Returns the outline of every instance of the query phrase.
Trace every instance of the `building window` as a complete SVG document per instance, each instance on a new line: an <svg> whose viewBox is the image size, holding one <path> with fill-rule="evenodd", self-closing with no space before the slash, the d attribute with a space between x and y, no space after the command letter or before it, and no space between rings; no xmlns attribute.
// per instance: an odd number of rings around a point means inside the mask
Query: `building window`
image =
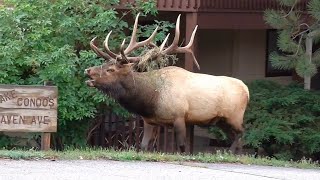
<svg viewBox="0 0 320 180"><path fill-rule="evenodd" d="M277 44L277 39L278 37L277 30L271 29L272 30L267 30L267 42L266 59L266 69L265 76L267 77L284 76L290 76L292 75L292 71L290 70L282 70L276 69L273 67L272 66L270 60L269 62L269 57L272 52L277 52L280 54L281 54L281 50L278 49Z"/></svg>

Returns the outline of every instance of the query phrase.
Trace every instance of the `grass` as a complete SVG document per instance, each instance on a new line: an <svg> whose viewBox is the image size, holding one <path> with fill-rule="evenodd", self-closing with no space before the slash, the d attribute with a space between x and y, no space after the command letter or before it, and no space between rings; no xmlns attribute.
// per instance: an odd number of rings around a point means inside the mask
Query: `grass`
<svg viewBox="0 0 320 180"><path fill-rule="evenodd" d="M229 153L225 152L218 152L214 154L205 153L201 153L193 155L171 154L152 152L137 152L133 150L119 151L111 149L99 149L86 148L82 149L70 149L63 151L46 151L24 150L5 150L7 149L0 150L0 158L5 159L12 159L19 160L17 159L33 160L37 159L72 160L98 160L102 159L124 161L142 161L165 162L178 162L180 163L185 162L220 163L233 163L251 165L261 165L281 167L310 168L320 169L320 166L318 162L312 162L311 160L303 159L297 162L293 161L284 161L271 158L257 158L247 155L233 155Z"/></svg>

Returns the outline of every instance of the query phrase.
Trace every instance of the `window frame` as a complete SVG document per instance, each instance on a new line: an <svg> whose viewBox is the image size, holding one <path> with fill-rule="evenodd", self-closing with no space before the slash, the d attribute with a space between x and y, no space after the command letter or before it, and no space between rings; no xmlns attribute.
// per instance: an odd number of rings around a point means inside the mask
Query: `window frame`
<svg viewBox="0 0 320 180"><path fill-rule="evenodd" d="M265 70L265 77L274 77L287 76L291 76L293 75L293 71L291 70L283 70L277 69L272 67L271 63L269 60L270 54L273 52L278 52L279 54L283 54L282 53L281 49L280 51L277 45L277 36L278 38L277 30L275 29L267 29L266 32L266 51ZM269 39L273 36L276 39Z"/></svg>

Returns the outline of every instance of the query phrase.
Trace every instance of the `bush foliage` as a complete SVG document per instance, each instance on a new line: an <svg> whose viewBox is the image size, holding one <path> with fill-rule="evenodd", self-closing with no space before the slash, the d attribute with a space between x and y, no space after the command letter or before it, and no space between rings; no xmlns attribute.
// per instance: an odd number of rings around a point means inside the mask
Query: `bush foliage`
<svg viewBox="0 0 320 180"><path fill-rule="evenodd" d="M271 81L260 80L251 83L249 86L251 97L250 103L245 118L245 124L246 128L245 139L245 143L249 146L256 148L262 147L269 155L284 159L299 159L303 156L315 158L320 153L320 92L304 90L300 85L294 84L283 86Z"/></svg>
<svg viewBox="0 0 320 180"><path fill-rule="evenodd" d="M116 11L112 6L117 4L119 0L107 0L103 1L95 0L58 0L54 1L40 0L5 0L0 9L0 84L16 84L33 85L42 84L46 81L52 81L54 86L58 86L59 93L58 122L58 133L54 136L59 138L59 142L63 145L81 146L86 144L86 133L93 122L94 117L98 115L107 104L117 115L129 115L126 111L119 106L111 99L104 96L92 88L88 88L85 84L84 69L94 65L98 65L102 63L102 59L98 57L89 47L89 42L93 37L97 36L101 43L109 31L113 31L112 36L109 43L111 48L114 49L119 46L124 37L126 37L125 31L131 28L126 21L123 20L125 16L132 19L138 11L145 15L147 14L156 15L155 1L149 0L147 1L143 0L136 1L136 6L127 12L121 13ZM156 37L156 41L160 40L168 30L170 26L169 22L156 21L156 23L163 25ZM153 30L154 26L147 26L143 27L147 32L142 35L147 37Z"/></svg>

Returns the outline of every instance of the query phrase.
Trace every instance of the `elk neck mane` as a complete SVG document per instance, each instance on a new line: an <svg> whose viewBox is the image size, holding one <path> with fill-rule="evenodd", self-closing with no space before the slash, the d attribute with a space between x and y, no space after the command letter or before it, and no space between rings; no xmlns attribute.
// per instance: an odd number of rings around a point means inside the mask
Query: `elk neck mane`
<svg viewBox="0 0 320 180"><path fill-rule="evenodd" d="M159 94L156 83L153 83L149 76L145 73L135 72L130 72L128 75L124 76L114 83L101 85L101 86L96 88L100 89L104 93L115 99L120 105L130 112L145 117L152 117L155 113L155 109Z"/></svg>

